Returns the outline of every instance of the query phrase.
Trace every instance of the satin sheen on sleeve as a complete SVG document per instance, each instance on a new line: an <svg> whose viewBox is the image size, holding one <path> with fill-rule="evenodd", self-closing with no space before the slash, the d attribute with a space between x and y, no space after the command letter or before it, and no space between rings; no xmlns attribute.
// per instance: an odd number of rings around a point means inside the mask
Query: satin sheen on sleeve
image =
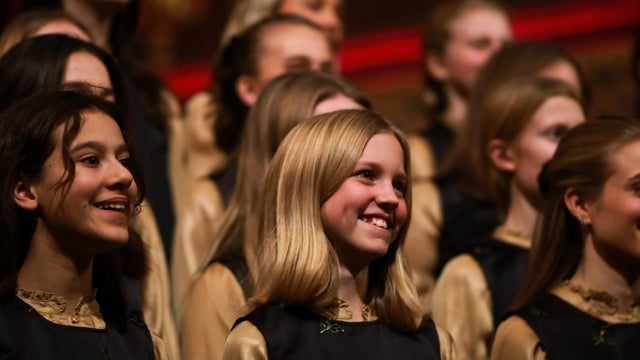
<svg viewBox="0 0 640 360"><path fill-rule="evenodd" d="M225 343L222 359L225 360L266 360L268 357L266 342L262 334L253 324L248 321L243 321L234 328L230 333Z"/></svg>
<svg viewBox="0 0 640 360"><path fill-rule="evenodd" d="M542 360L546 359L546 355L540 345L539 338L523 319L517 316L511 316L500 324L497 331L491 352L491 360Z"/></svg>

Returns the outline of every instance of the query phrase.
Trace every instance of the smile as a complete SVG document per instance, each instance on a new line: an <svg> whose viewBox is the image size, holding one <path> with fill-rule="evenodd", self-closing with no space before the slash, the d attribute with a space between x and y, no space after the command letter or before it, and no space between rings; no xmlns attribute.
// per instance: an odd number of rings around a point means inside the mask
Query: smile
<svg viewBox="0 0 640 360"><path fill-rule="evenodd" d="M366 223L374 225L380 228L387 229L388 229L388 224L386 220L380 218L374 217L363 217L362 220Z"/></svg>
<svg viewBox="0 0 640 360"><path fill-rule="evenodd" d="M103 210L108 210L115 211L123 213L126 213L128 208L126 204L122 203L100 203L93 205L96 207Z"/></svg>

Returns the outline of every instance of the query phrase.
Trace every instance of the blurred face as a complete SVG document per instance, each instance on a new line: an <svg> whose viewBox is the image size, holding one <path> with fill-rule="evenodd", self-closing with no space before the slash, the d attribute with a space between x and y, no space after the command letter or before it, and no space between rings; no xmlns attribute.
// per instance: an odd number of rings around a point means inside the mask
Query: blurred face
<svg viewBox="0 0 640 360"><path fill-rule="evenodd" d="M273 26L267 29L263 35L258 64L258 73L254 80L254 85L257 95L268 81L286 72L295 71L318 71L333 72L333 66L332 54L327 40L323 33L304 25L288 24Z"/></svg>
<svg viewBox="0 0 640 360"><path fill-rule="evenodd" d="M90 36L78 26L68 21L64 20L55 20L44 25L37 30L32 36L36 36L50 34L63 34L89 42L91 42Z"/></svg>
<svg viewBox="0 0 640 360"><path fill-rule="evenodd" d="M440 63L445 71L442 81L448 83L464 95L468 95L473 87L479 72L490 57L494 53L506 42L511 40L512 36L508 20L503 13L491 8L475 8L464 13L452 22L450 26L450 37Z"/></svg>
<svg viewBox="0 0 640 360"><path fill-rule="evenodd" d="M635 141L614 152L611 158L614 171L604 184L601 194L597 199L587 202L588 215L591 222L590 230L596 251L610 264L615 264L614 267L631 265L637 274L638 265L640 258L640 141Z"/></svg>
<svg viewBox="0 0 640 360"><path fill-rule="evenodd" d="M312 116L323 114L340 110L359 109L363 108L359 103L341 93L340 93L319 102L316 106L313 112Z"/></svg>
<svg viewBox="0 0 640 360"><path fill-rule="evenodd" d="M322 27L331 40L332 45L336 48L341 44L343 37L342 21L340 15L342 7L342 0L281 0L278 12L284 14L293 14L303 17L316 24Z"/></svg>
<svg viewBox="0 0 640 360"><path fill-rule="evenodd" d="M111 93L112 86L109 74L106 67L98 58L91 54L86 52L76 52L70 56L67 62L63 78L63 83L79 82L86 83L96 88L96 94L101 95L111 94L111 101L113 97Z"/></svg>
<svg viewBox="0 0 640 360"><path fill-rule="evenodd" d="M357 163L352 175L344 181L335 193L324 202L321 208L321 217L324 230L334 247L341 263L350 268L367 266L371 261L385 255L389 247L395 240L399 231L405 224L407 217L407 208L404 197L407 181L404 165L404 155L401 145L394 135L387 133L381 133L375 135L370 139Z"/></svg>
<svg viewBox="0 0 640 360"><path fill-rule="evenodd" d="M516 188L523 192L530 202L535 206L539 205L541 198L537 183L537 178L544 164L551 159L561 138L568 130L585 121L584 115L578 102L571 98L563 96L555 96L548 99L539 107L521 133L511 146L515 168L512 180L515 184Z"/></svg>
<svg viewBox="0 0 640 360"><path fill-rule="evenodd" d="M540 71L539 75L543 77L560 80L570 85L578 94L582 93L581 85L579 77L574 67L568 62L563 60L559 60Z"/></svg>
<svg viewBox="0 0 640 360"><path fill-rule="evenodd" d="M44 163L41 175L30 187L37 201L40 213L39 222L52 237L72 244L72 248L81 253L93 254L127 244L128 238L128 221L137 198L137 187L128 168L129 153L119 128L114 120L101 112L88 112L83 114L84 121L76 138L71 141L69 148L70 156L75 166L75 175L65 197L56 186L65 173L61 144L64 124L54 132L55 146L54 151Z"/></svg>

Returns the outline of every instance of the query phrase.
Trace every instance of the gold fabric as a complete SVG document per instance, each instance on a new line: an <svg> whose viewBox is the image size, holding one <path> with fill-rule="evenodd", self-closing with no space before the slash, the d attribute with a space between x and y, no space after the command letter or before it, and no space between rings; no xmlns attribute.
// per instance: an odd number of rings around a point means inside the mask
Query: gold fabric
<svg viewBox="0 0 640 360"><path fill-rule="evenodd" d="M435 322L446 329L453 337L459 359L488 359L489 344L493 331L492 302L489 288L480 265L473 257L467 254L463 254L455 257L446 264L434 289L432 299L432 316Z"/></svg>
<svg viewBox="0 0 640 360"><path fill-rule="evenodd" d="M604 292L585 289L565 281L551 291L552 293L576 308L592 316L609 323L615 324L640 322L640 303L636 301L630 308L625 310L622 315L618 313L617 299L611 295ZM541 347L539 338L523 319L517 316L511 316L500 324L498 328L492 350L491 360L522 359L547 359Z"/></svg>
<svg viewBox="0 0 640 360"><path fill-rule="evenodd" d="M208 359L212 360L221 359L225 340L236 319L246 313L246 301L240 286L230 269L219 263L213 263L200 275L186 296L184 310L180 330L183 360L196 359Z"/></svg>
<svg viewBox="0 0 640 360"><path fill-rule="evenodd" d="M148 268L141 285L141 294L143 315L146 323L152 335L161 338L168 357L160 358L179 359L180 352L176 327L171 309L170 288L167 261L162 241L152 209L148 203L143 202L141 212L135 217L134 226L140 235L143 241Z"/></svg>
<svg viewBox="0 0 640 360"><path fill-rule="evenodd" d="M436 168L435 161L432 149L427 140L422 136L418 134L412 134L408 136L408 142L411 154L411 164L412 178L415 180L425 181L430 179L435 173Z"/></svg>
<svg viewBox="0 0 640 360"><path fill-rule="evenodd" d="M178 325L182 322L182 316L184 305L184 297L190 287L195 280L196 272L202 267L204 262L210 257L213 250L213 239L217 222L224 210L224 204L220 193L215 183L207 179L202 179L195 184L191 190L189 198L182 212L178 215L174 239L171 270L171 279L174 311Z"/></svg>
<svg viewBox="0 0 640 360"><path fill-rule="evenodd" d="M230 332L224 345L224 350L222 359L227 360L264 360L268 359L268 353L265 339L262 334L255 325L248 321L244 321L239 324ZM444 329L436 326L439 340L441 360L446 360L457 359L455 346L451 337ZM337 320L350 320L348 319L339 319Z"/></svg>
<svg viewBox="0 0 640 360"><path fill-rule="evenodd" d="M471 256L467 254L461 254L450 260L445 266L437 282L433 293L432 314L434 321L449 331L455 342L459 359L485 359L489 358L489 352L494 331L491 294L484 273L478 262ZM529 237L520 235L500 226L492 233L494 239L527 249L530 248L531 241Z"/></svg>
<svg viewBox="0 0 640 360"><path fill-rule="evenodd" d="M87 328L105 330L106 324L100 312L99 304L96 299L96 290L90 295L81 297L75 305L74 310L74 315L63 314L68 305L63 298L52 293L34 291L30 291L22 289L16 289L16 296L26 303L38 312L44 318L53 323L61 325Z"/></svg>
<svg viewBox="0 0 640 360"><path fill-rule="evenodd" d="M68 304L60 296L50 293L20 289L16 289L16 296L30 306L44 318L49 321L58 325L79 327L100 330L106 329L106 324L100 310L99 305L96 299L96 290L90 295L81 297L75 305L74 315L63 314ZM152 333L151 334L154 350L154 359L159 360L164 360L169 359L162 339Z"/></svg>
<svg viewBox="0 0 640 360"><path fill-rule="evenodd" d="M405 253L410 270L412 281L415 286L424 311L429 313L431 301L430 296L435 282L433 273L437 264L438 256L438 242L442 221L442 215L440 195L434 183L430 181L415 181L412 190L413 194L412 215L404 245Z"/></svg>

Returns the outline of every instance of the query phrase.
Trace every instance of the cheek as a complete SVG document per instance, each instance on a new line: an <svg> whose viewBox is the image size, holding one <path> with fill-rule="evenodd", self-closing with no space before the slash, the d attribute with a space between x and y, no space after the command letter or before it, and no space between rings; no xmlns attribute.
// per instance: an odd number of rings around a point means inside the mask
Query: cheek
<svg viewBox="0 0 640 360"><path fill-rule="evenodd" d="M407 220L408 215L408 211L406 203L403 199L398 205L395 212L396 220L396 224L398 228L402 228L405 224Z"/></svg>

